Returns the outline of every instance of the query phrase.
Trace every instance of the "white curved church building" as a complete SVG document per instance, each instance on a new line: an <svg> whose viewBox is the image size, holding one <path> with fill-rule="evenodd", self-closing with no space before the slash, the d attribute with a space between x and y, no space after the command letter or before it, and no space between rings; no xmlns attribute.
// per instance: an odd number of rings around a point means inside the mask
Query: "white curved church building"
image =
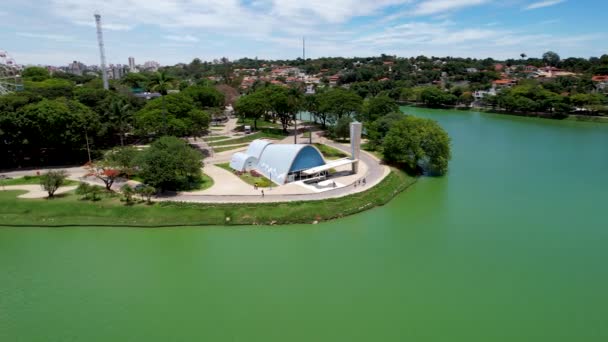
<svg viewBox="0 0 608 342"><path fill-rule="evenodd" d="M301 144L275 144L266 140L254 140L249 146L246 152L238 152L233 155L230 163L230 167L239 171L245 171L256 170L275 183L281 185L295 180L298 175L303 171L325 165L326 163L321 153L314 146Z"/></svg>

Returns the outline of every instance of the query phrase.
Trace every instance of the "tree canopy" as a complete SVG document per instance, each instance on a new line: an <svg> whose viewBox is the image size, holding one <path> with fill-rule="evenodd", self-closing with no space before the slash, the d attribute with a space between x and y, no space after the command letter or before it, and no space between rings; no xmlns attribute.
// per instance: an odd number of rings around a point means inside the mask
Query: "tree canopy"
<svg viewBox="0 0 608 342"><path fill-rule="evenodd" d="M150 101L140 110L135 115L136 124L141 134L157 134L163 131L164 127L163 106L163 101L165 101L167 124L167 134L177 136L198 135L209 128L210 116L207 112L195 108L195 103L189 96L180 93L166 95L164 100L159 98Z"/></svg>
<svg viewBox="0 0 608 342"><path fill-rule="evenodd" d="M429 119L419 118L411 116L406 116L392 125L383 141L383 154L385 159L389 162L404 164L411 169L422 168L433 174L444 175L448 170L448 163L451 158L450 139L447 133L439 126L437 122Z"/></svg>
<svg viewBox="0 0 608 342"><path fill-rule="evenodd" d="M143 152L139 161L140 170L140 175L143 179L145 183L162 190L177 190L189 188L191 183L198 181L201 177L202 159L201 153L193 149L182 140L174 137L167 136L159 139L152 143L150 147Z"/></svg>
<svg viewBox="0 0 608 342"><path fill-rule="evenodd" d="M254 93L240 97L235 104L235 110L238 115L243 118L249 118L254 120L254 129L258 130L257 129L257 120L261 118L269 110L270 106L269 102L267 101L266 94L262 92L254 92Z"/></svg>

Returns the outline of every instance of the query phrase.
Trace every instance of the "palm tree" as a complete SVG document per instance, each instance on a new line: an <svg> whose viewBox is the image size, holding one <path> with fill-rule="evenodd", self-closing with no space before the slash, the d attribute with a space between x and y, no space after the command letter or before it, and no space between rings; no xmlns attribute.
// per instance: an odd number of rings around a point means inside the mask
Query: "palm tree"
<svg viewBox="0 0 608 342"><path fill-rule="evenodd" d="M528 56L524 53L521 53L520 55L522 59L524 59Z"/></svg>
<svg viewBox="0 0 608 342"><path fill-rule="evenodd" d="M125 102L122 98L114 98L110 105L110 116L113 120L117 120L118 124L120 139L121 146L124 146L125 129L125 125L131 115L131 108L130 104Z"/></svg>
<svg viewBox="0 0 608 342"><path fill-rule="evenodd" d="M152 78L149 85L152 90L158 91L161 95L162 101L163 123L163 134L166 134L167 130L166 106L165 103L165 96L167 93L169 85L173 78L168 75L163 71L156 73Z"/></svg>

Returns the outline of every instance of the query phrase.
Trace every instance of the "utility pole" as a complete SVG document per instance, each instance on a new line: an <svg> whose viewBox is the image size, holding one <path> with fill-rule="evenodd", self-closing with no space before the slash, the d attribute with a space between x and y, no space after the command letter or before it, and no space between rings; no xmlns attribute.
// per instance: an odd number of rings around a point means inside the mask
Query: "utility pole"
<svg viewBox="0 0 608 342"><path fill-rule="evenodd" d="M97 38L100 52L101 67L103 84L104 89L107 90L109 89L108 79L106 66L105 55L102 30L101 22L101 18L100 14L96 13L94 15L96 23L97 34Z"/></svg>
<svg viewBox="0 0 608 342"><path fill-rule="evenodd" d="M306 62L305 46L305 37L302 38L303 46L303 59L305 65Z"/></svg>

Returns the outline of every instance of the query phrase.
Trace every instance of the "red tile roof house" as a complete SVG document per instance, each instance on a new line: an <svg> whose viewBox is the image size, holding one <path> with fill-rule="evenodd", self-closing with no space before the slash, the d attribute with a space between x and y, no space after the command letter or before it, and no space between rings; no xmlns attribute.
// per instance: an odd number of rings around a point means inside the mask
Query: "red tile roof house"
<svg viewBox="0 0 608 342"><path fill-rule="evenodd" d="M337 85L337 83L340 78L340 76L336 74L336 75L329 76L328 78L330 82L330 85L335 85L333 86Z"/></svg>
<svg viewBox="0 0 608 342"><path fill-rule="evenodd" d="M502 88L503 87L510 87L516 84L517 84L517 80L509 79L499 79L501 80L496 80L492 82L493 84L493 86Z"/></svg>
<svg viewBox="0 0 608 342"><path fill-rule="evenodd" d="M592 79L593 82L608 82L608 75L595 75L597 76L593 76Z"/></svg>
<svg viewBox="0 0 608 342"><path fill-rule="evenodd" d="M597 90L606 93L608 93L608 75L597 75L592 77L592 81L597 84L596 85Z"/></svg>

